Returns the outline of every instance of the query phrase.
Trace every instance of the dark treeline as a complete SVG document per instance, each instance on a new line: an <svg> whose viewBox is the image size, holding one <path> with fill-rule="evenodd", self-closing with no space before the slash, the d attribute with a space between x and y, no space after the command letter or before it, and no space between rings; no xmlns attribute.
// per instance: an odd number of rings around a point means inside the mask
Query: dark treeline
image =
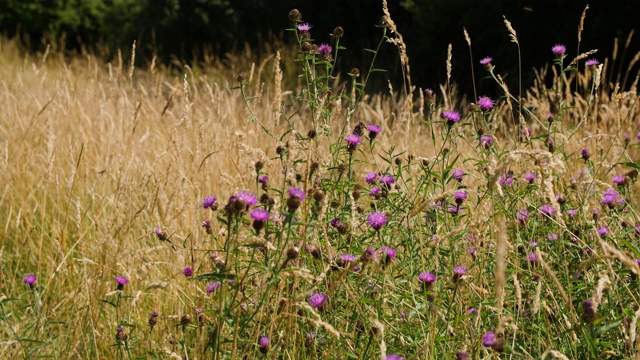
<svg viewBox="0 0 640 360"><path fill-rule="evenodd" d="M167 63L174 57L184 62L193 63L202 60L202 49L209 48L219 57L248 43L259 53L262 42L269 41L271 35L291 43L294 36L284 30L290 26L287 14L294 6L302 12L304 21L313 25L312 34L318 43L330 41L330 33L335 26L342 26L346 32L341 42L348 49L339 59L338 67L344 72L354 67L364 68L372 55L363 48L374 48L382 33L376 26L382 15L381 0L333 0L311 1L271 0L0 0L0 32L11 37L18 35L28 49L41 51L47 42L70 52L86 49L110 57L119 49L127 52L133 41L137 41L137 58L141 63L155 55ZM484 75L478 62L482 57L492 56L500 74L506 75L511 88L517 86L518 55L516 45L510 42L503 20L503 16L510 20L516 30L521 47L524 86L530 85L533 77L532 68L541 66L552 61L551 47L558 42L566 45L571 58L578 53L577 29L584 7L589 4L580 46L581 52L596 48L600 51L593 56L601 61L612 54L615 38L619 39L618 63L614 68L614 73L625 70L640 46L634 36L624 59L622 50L630 33L638 23L640 1L620 1L470 0L389 0L390 11L407 44L414 86L435 87L446 80L446 56L448 43L453 44L453 78L467 94L471 91L471 78L469 52L463 33L465 27L471 38L479 91L490 95L496 91L494 82L479 79ZM392 45L386 44L380 53L379 66L391 71L386 75L380 75L377 85L382 90L386 89L386 76L394 82L400 82L398 52Z"/></svg>

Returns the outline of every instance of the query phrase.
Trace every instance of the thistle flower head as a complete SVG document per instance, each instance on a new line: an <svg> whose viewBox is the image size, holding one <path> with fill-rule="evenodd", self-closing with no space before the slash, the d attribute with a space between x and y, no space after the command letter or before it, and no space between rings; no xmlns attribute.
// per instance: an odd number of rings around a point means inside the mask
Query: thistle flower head
<svg viewBox="0 0 640 360"><path fill-rule="evenodd" d="M190 267L188 266L183 269L183 273L185 277L191 277L193 274L193 269Z"/></svg>
<svg viewBox="0 0 640 360"><path fill-rule="evenodd" d="M328 298L326 294L320 293L314 293L309 299L309 303L315 308L322 310L325 308L328 301Z"/></svg>
<svg viewBox="0 0 640 360"><path fill-rule="evenodd" d="M374 182L377 179L378 175L376 172L369 172L365 177L365 181L370 184Z"/></svg>
<svg viewBox="0 0 640 360"><path fill-rule="evenodd" d="M267 221L270 217L270 216L269 212L264 209L259 208L251 211L250 214L251 218L256 221Z"/></svg>
<svg viewBox="0 0 640 360"><path fill-rule="evenodd" d="M492 99L488 97L484 96L483 96L478 99L477 104L483 111L488 111L492 109L494 105L494 103Z"/></svg>
<svg viewBox="0 0 640 360"><path fill-rule="evenodd" d="M375 230L379 230L381 227L385 225L387 221L387 216L382 213L378 212L374 212L368 216L367 221L371 227Z"/></svg>
<svg viewBox="0 0 640 360"><path fill-rule="evenodd" d="M482 345L486 347L490 347L494 345L496 340L496 336L494 332L490 331L489 331L485 333L482 340Z"/></svg>
<svg viewBox="0 0 640 360"><path fill-rule="evenodd" d="M32 274L29 274L25 276L23 281L24 283L25 284L32 288L34 287L34 283L35 283L37 279L36 275Z"/></svg>
<svg viewBox="0 0 640 360"><path fill-rule="evenodd" d="M305 32L306 32L310 31L313 26L307 23L300 23L302 24L298 24L297 27L298 31Z"/></svg>
<svg viewBox="0 0 640 360"><path fill-rule="evenodd" d="M213 210L215 210L215 206L217 198L216 196L208 196L206 197L205 197L202 204L203 208L207 209L210 208Z"/></svg>
<svg viewBox="0 0 640 360"><path fill-rule="evenodd" d="M566 52L566 48L564 45L560 44L557 44L552 47L552 53L557 57L559 58L564 57L564 56Z"/></svg>

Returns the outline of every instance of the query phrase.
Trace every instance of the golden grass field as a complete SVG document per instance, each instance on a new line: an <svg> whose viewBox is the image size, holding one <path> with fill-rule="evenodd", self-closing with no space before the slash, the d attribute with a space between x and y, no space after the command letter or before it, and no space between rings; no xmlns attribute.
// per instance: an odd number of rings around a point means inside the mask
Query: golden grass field
<svg viewBox="0 0 640 360"><path fill-rule="evenodd" d="M188 280L182 273L185 265L204 273L210 268L209 253L222 248L226 228L214 221L212 239L199 225L210 214L201 208L202 198L215 193L222 206L230 195L244 189L258 194L254 165L261 160L274 183L286 183L275 147L287 145L290 150L289 167L304 173L312 161L322 164L320 175L331 174L332 148L358 120L383 127L374 149L379 153L391 149L405 164L408 158L435 161L443 141L438 134L446 130L442 124L420 122L427 117L439 118L439 109L456 108L467 114L471 102L455 93L455 85L434 87L437 99L432 107L425 103L421 88L408 97L401 88L363 98L350 116L343 103L331 104L335 109L328 121L317 122L318 140L312 144L298 140L314 127L308 105L293 102L293 95L301 85L292 66L293 49L282 47L279 54L257 59L249 50L196 68L185 66L171 70L153 62L133 69L130 58L121 56L108 63L92 54L24 53L14 41L0 40L0 236L0 298L3 302L3 324L0 328L0 358L19 358L41 344L30 356L47 355L56 358L116 358L115 329L121 319L128 323L127 332L136 333L138 355L148 350L169 358L183 356L178 343L180 317L208 304L203 284ZM474 212L469 212L467 225L438 230L455 238L455 232L472 232L493 241L504 225L491 214L495 202L480 200L481 188L492 188L499 174L511 169L518 177L535 167L554 181L540 182L540 199L569 186L569 180L585 167L579 150L590 148L594 165L590 191L605 191L613 175L630 170L616 163L638 161L638 78L623 71L618 79L629 79L624 90L616 84L615 59L606 59L596 88L592 71L582 66L567 75L557 74L552 66L539 70L535 87L523 90L523 105L532 110L525 120L535 135L547 130L546 115L559 97L569 109L556 121L555 147L562 150L541 163L539 155L546 152L543 139L533 146L517 141L517 104L500 99L490 127L505 157L491 156L477 162L479 150L470 126L461 131L452 150L461 155L459 166L469 173L469 194L479 200ZM292 328L292 317L273 317L267 312L258 314L254 334L270 333L274 344L279 332ZM464 291L469 296L495 296L495 276L480 277ZM203 326L192 330L192 358L207 358L205 347L209 335ZM127 297L117 309L100 300L116 297L114 277L128 277ZM357 172L384 171L389 165L372 160L353 165ZM245 75L247 96L256 96L249 111L237 87L236 75ZM637 289L624 287L623 280L612 277L610 291L632 292L638 300ZM320 318L343 335L354 331L348 324ZM501 244L508 267L517 260L514 246ZM37 274L37 292L31 293L22 280L26 274ZM344 73L331 85L336 93L349 91ZM156 226L166 231L177 250L155 237ZM152 310L161 314L153 333L148 331L147 321ZM551 279L542 287L542 298L559 292ZM516 290L510 276L501 280L510 300ZM604 262L590 275L595 284L603 271L613 277ZM598 206L598 198L583 202L585 213ZM635 226L640 222L634 210L624 217ZM276 299L288 291L283 285L272 288ZM632 184L630 202L637 205L637 185ZM548 300L545 305L554 310L562 300ZM234 355L236 342L222 347ZM277 100L291 105L282 114ZM423 358L438 358L432 347ZM294 331L297 342L304 342L304 334ZM571 336L563 324L558 336ZM402 184L415 193L415 183ZM246 352L252 345L243 345L238 352ZM254 238L247 230L239 237ZM280 133L296 128L279 140ZM551 82L560 92L550 92ZM416 202L408 213L422 206ZM282 352L282 358L297 358ZM516 97L518 89L508 89ZM302 299L309 289L299 292ZM273 135L266 134L259 122Z"/></svg>

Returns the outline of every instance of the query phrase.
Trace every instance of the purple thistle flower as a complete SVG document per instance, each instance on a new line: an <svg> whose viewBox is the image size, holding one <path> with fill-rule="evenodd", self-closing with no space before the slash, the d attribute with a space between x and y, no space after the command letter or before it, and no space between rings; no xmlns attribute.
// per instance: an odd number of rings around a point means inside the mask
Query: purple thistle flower
<svg viewBox="0 0 640 360"><path fill-rule="evenodd" d="M261 336L259 339L259 346L265 348L263 347L268 347L270 343L270 339L266 336Z"/></svg>
<svg viewBox="0 0 640 360"><path fill-rule="evenodd" d="M593 58L586 61L585 64L588 67L594 67L598 65L599 65L599 61L597 59L593 59Z"/></svg>
<svg viewBox="0 0 640 360"><path fill-rule="evenodd" d="M566 48L564 45L560 44L557 44L552 47L552 53L557 56L556 57L560 58L564 57L564 56L566 52Z"/></svg>
<svg viewBox="0 0 640 360"><path fill-rule="evenodd" d="M330 225L335 228L339 226L341 222L342 221L338 218L335 218L330 221Z"/></svg>
<svg viewBox="0 0 640 360"><path fill-rule="evenodd" d="M536 173L535 172L531 172L524 175L524 179L528 181L528 182L532 184L536 177Z"/></svg>
<svg viewBox="0 0 640 360"><path fill-rule="evenodd" d="M457 350L456 353L456 360L470 360L471 358L471 357L468 352L467 352L463 350Z"/></svg>
<svg viewBox="0 0 640 360"><path fill-rule="evenodd" d="M237 196L238 199L243 201L247 206L251 206L255 205L259 202L258 201L255 195L251 194L252 193L241 191L243 192L238 193Z"/></svg>
<svg viewBox="0 0 640 360"><path fill-rule="evenodd" d="M521 224L525 224L528 222L530 214L528 210L522 209L524 210L519 210L516 214L517 219Z"/></svg>
<svg viewBox="0 0 640 360"><path fill-rule="evenodd" d="M214 282L207 285L206 290L207 293L214 293L221 287L221 283L219 282Z"/></svg>
<svg viewBox="0 0 640 360"><path fill-rule="evenodd" d="M318 309L320 310L324 310L328 301L328 298L326 294L320 293L315 293L310 297L308 301L313 307Z"/></svg>
<svg viewBox="0 0 640 360"><path fill-rule="evenodd" d="M492 99L488 97L484 96L483 96L478 99L477 104L483 111L488 111L492 109L494 105L494 103Z"/></svg>
<svg viewBox="0 0 640 360"><path fill-rule="evenodd" d="M625 177L622 175L616 175L615 177L614 175L612 182L617 185L618 185L622 184L625 180Z"/></svg>
<svg viewBox="0 0 640 360"><path fill-rule="evenodd" d="M541 206L540 206L539 210L545 215L550 217L551 216L556 214L557 212L557 210L550 204L545 204Z"/></svg>
<svg viewBox="0 0 640 360"><path fill-rule="evenodd" d="M297 25L297 29L302 32L306 32L310 31L313 26L307 23L302 23Z"/></svg>
<svg viewBox="0 0 640 360"><path fill-rule="evenodd" d="M255 209L250 212L250 215L253 220L260 221L267 221L270 217L270 216L269 212L263 209L259 208Z"/></svg>
<svg viewBox="0 0 640 360"><path fill-rule="evenodd" d="M382 176L381 176L379 180L379 183L385 185L389 185L394 183L395 182L395 178L393 176L386 174Z"/></svg>
<svg viewBox="0 0 640 360"><path fill-rule="evenodd" d="M460 113L457 113L459 112L453 110L449 110L442 113L442 118L446 120L446 124L449 126L453 126L456 122L460 121Z"/></svg>
<svg viewBox="0 0 640 360"><path fill-rule="evenodd" d="M331 53L332 52L332 48L330 45L326 44L321 44L318 48L318 52L321 54L326 55Z"/></svg>
<svg viewBox="0 0 640 360"><path fill-rule="evenodd" d="M485 135L480 137L480 143L486 147L491 146L493 142L493 138L490 136Z"/></svg>
<svg viewBox="0 0 640 360"><path fill-rule="evenodd" d="M466 274L467 270L468 269L464 266L454 266L454 274L461 276L462 275Z"/></svg>
<svg viewBox="0 0 640 360"><path fill-rule="evenodd" d="M405 360L405 358L399 355L391 353L392 354L387 354L384 359L385 360Z"/></svg>
<svg viewBox="0 0 640 360"><path fill-rule="evenodd" d="M425 283L431 284L435 282L437 279L436 275L430 272L422 272L418 277L419 280Z"/></svg>
<svg viewBox="0 0 640 360"><path fill-rule="evenodd" d="M193 271L191 267L188 266L183 269L183 273L185 277L191 277L193 273Z"/></svg>
<svg viewBox="0 0 640 360"><path fill-rule="evenodd" d="M356 134L352 134L345 136L344 140L351 146L355 146L359 144L360 144L361 140L359 136Z"/></svg>
<svg viewBox="0 0 640 360"><path fill-rule="evenodd" d="M581 156L583 159L583 160L587 161L591 155L588 149L584 148L581 151Z"/></svg>
<svg viewBox="0 0 640 360"><path fill-rule="evenodd" d="M292 197L297 197L302 201L306 199L306 193L301 189L294 187L293 187L289 189L289 195Z"/></svg>
<svg viewBox="0 0 640 360"><path fill-rule="evenodd" d="M377 178L378 176L379 175L375 172L369 172L365 177L365 181L369 184L373 183Z"/></svg>
<svg viewBox="0 0 640 360"><path fill-rule="evenodd" d="M374 124L370 124L366 126L366 128L369 132L370 139L371 138L375 138L375 136L381 132L381 128L378 125Z"/></svg>
<svg viewBox="0 0 640 360"><path fill-rule="evenodd" d="M464 313L467 315L477 314L478 311L477 308L473 307L469 309Z"/></svg>
<svg viewBox="0 0 640 360"><path fill-rule="evenodd" d="M387 262L397 257L397 253L395 249L384 246L381 249L382 254L385 256L385 259Z"/></svg>
<svg viewBox="0 0 640 360"><path fill-rule="evenodd" d="M528 257L529 262L533 263L534 262L538 260L538 258L537 254L532 252L532 253L529 254Z"/></svg>
<svg viewBox="0 0 640 360"><path fill-rule="evenodd" d="M491 57L488 56L480 60L480 64L485 65L490 64L494 59Z"/></svg>
<svg viewBox="0 0 640 360"><path fill-rule="evenodd" d="M496 340L496 336L494 332L490 331L486 333L485 333L482 340L482 345L486 347L490 347L494 345Z"/></svg>
<svg viewBox="0 0 640 360"><path fill-rule="evenodd" d="M210 208L213 210L215 210L215 205L217 198L216 196L208 196L204 198L202 205L204 209Z"/></svg>
<svg viewBox="0 0 640 360"><path fill-rule="evenodd" d="M456 169L451 172L451 177L456 180L458 181L462 181L465 174L463 170L459 169Z"/></svg>
<svg viewBox="0 0 640 360"><path fill-rule="evenodd" d="M369 193L370 196L374 196L378 195L381 191L381 188L377 186L373 186L370 190Z"/></svg>
<svg viewBox="0 0 640 360"><path fill-rule="evenodd" d="M347 262L352 262L356 260L358 258L353 254L342 254L338 256L342 261Z"/></svg>
<svg viewBox="0 0 640 360"><path fill-rule="evenodd" d="M457 191L453 193L455 200L465 200L468 198L468 194L466 192L462 191Z"/></svg>
<svg viewBox="0 0 640 360"><path fill-rule="evenodd" d="M557 233L552 233L547 236L547 240L550 241L554 241L558 240L559 236Z"/></svg>
<svg viewBox="0 0 640 360"><path fill-rule="evenodd" d="M371 227L375 230L379 230L382 226L386 224L387 220L387 216L382 213L378 212L374 212L368 216L367 221Z"/></svg>
<svg viewBox="0 0 640 360"><path fill-rule="evenodd" d="M619 199L619 193L615 190L611 188L610 188L603 193L603 197L601 201L601 205L606 205L611 204Z"/></svg>
<svg viewBox="0 0 640 360"><path fill-rule="evenodd" d="M597 229L599 235L603 237L609 234L610 233L610 229L608 227L604 226Z"/></svg>
<svg viewBox="0 0 640 360"><path fill-rule="evenodd" d="M499 178L498 181L500 185L505 186L511 186L513 183L514 179L506 174L502 174Z"/></svg>
<svg viewBox="0 0 640 360"><path fill-rule="evenodd" d="M210 228L211 226L211 222L210 220L206 220L202 222L201 226L204 228Z"/></svg>
<svg viewBox="0 0 640 360"><path fill-rule="evenodd" d="M130 282L124 277L119 276L115 278L115 281L117 286L117 290L123 290L125 285L126 285Z"/></svg>
<svg viewBox="0 0 640 360"><path fill-rule="evenodd" d="M33 288L35 283L37 279L36 275L32 274L29 274L25 276L23 282L31 288Z"/></svg>
<svg viewBox="0 0 640 360"><path fill-rule="evenodd" d="M267 183L269 178L268 177L267 175L263 175L258 178L258 183L262 184L266 184Z"/></svg>
<svg viewBox="0 0 640 360"><path fill-rule="evenodd" d="M567 214L571 216L576 216L577 214L577 210L575 209L569 209L568 211L567 209Z"/></svg>
<svg viewBox="0 0 640 360"><path fill-rule="evenodd" d="M466 250L468 254L473 255L475 254L476 250L476 248L474 247L470 247Z"/></svg>

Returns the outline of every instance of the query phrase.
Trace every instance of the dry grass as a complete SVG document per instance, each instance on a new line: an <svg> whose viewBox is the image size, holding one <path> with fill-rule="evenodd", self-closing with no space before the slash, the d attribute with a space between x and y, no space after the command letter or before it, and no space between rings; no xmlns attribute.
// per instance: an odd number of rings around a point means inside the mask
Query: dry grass
<svg viewBox="0 0 640 360"><path fill-rule="evenodd" d="M288 164L304 173L311 161L331 165L330 145L339 141L345 125L357 121L380 124L383 128L376 149L395 148L405 162L409 153L419 159L431 159L439 155L443 140L430 141L431 134L445 131L443 126L420 124L426 113L411 106L413 99L393 94L366 96L350 117L345 110L326 125L333 133L311 146L298 140L312 129L308 107L286 109L291 119L278 115L278 99L291 104L292 94L284 84L279 64L294 56L291 49L281 48L279 54L256 60L249 50L229 59L230 68L220 65L195 70L185 66L179 75L151 64L145 69L134 69L123 62L108 64L93 56L66 58L59 54L21 55L13 42L0 40L0 102L3 106L0 127L0 235L3 240L1 251L0 297L15 297L24 292L23 274L38 273L42 307L34 306L33 313L41 309L45 318L66 324L30 324L33 334L57 333L53 355L60 358L88 358L111 352L116 322L102 301L112 293L114 276L124 275L137 285L124 317L143 325L153 309L169 320L202 306L206 294L181 276L184 265L203 270L209 265L204 255L223 246L212 242L199 226L203 219L199 201L209 194L230 194L240 190L255 190L254 163L262 160L276 183L284 182L275 146L288 144L293 159L304 159L307 163ZM550 68L539 69L537 84L526 92L522 106L533 110L526 120L535 135L547 129L545 114L552 111L557 96L574 109L565 113L555 137L555 146L575 158L583 147L595 149L595 178L607 178L618 162L638 160L637 148L624 146L624 133L637 133L638 97L636 91L623 92L613 83L602 83L590 97L591 70L567 75L554 73L562 94L547 89ZM543 162L541 152L521 152L525 145L517 141L509 105L501 102L489 126L501 148L512 153L501 160L493 156L485 163L464 162L460 166L470 174L470 193L476 191L473 187L512 169L518 177L538 165L543 193L553 201L557 184L543 178L564 181L559 171L576 175L584 166L577 160L560 159L565 168L555 167L554 154ZM511 240L503 234L498 237L499 260L495 290L491 284L492 278L472 285L505 298L505 267L512 266L514 249L506 247ZM504 234L504 217L493 219L481 205L470 215L468 227L449 229L452 237L469 229L481 238L493 236L492 224L499 223ZM169 357L174 350L175 321L161 321L154 332L138 339L146 348L163 349ZM21 322L0 330L0 357L13 358L22 352L13 335L25 331ZM476 156L478 149L470 126L457 139L456 150L463 158ZM240 72L252 83L249 87L255 122L235 86ZM452 87L444 88L439 97L447 100L447 108L469 108ZM559 292L571 308L571 300L547 264L543 263L551 281L544 289ZM161 226L180 251L160 242L152 231ZM312 321L339 336L342 332L317 314ZM386 163L358 165L360 171L385 171ZM634 262L612 248L611 252L632 268ZM593 179L581 195L585 195L599 186ZM275 139L293 124L296 130L281 139ZM380 332L393 330L375 319ZM226 231L214 224L214 235ZM541 286L537 286L536 302L540 300ZM543 300L542 307L559 305ZM579 91L563 84L577 83ZM334 89L344 91L337 79ZM275 135L266 134L258 122ZM555 358L566 358L553 349ZM383 339L379 349L387 350ZM598 74L609 72L606 65ZM288 322L297 316L289 313ZM197 337L207 339L204 331Z"/></svg>

